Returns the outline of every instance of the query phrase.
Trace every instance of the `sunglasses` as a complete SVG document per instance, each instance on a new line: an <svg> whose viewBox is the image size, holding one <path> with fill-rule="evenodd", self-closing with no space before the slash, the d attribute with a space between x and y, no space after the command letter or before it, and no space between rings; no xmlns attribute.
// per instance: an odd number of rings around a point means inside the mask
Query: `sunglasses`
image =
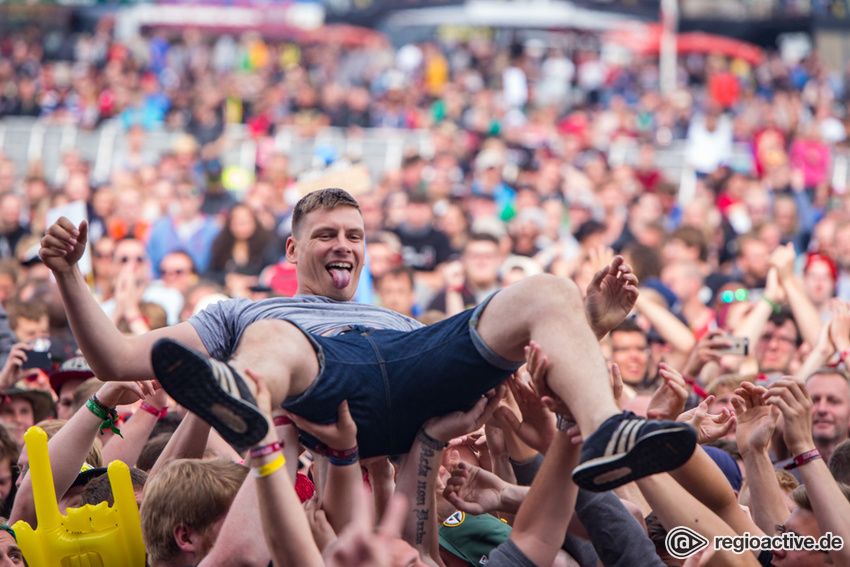
<svg viewBox="0 0 850 567"><path fill-rule="evenodd" d="M120 263L125 264L131 261L136 261L134 262L142 263L146 260L144 256L123 256L117 259Z"/></svg>
<svg viewBox="0 0 850 567"><path fill-rule="evenodd" d="M725 291L720 294L720 302L723 303L728 304L736 302L742 302L748 300L749 296L748 290L742 288L734 291L730 290Z"/></svg>
<svg viewBox="0 0 850 567"><path fill-rule="evenodd" d="M176 269L172 270L160 269L161 276L180 276L189 273L189 271L185 269Z"/></svg>

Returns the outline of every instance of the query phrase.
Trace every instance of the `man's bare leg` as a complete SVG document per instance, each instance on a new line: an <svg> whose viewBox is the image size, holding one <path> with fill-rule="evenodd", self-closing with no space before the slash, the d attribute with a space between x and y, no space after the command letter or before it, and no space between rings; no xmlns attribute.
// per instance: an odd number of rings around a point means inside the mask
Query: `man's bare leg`
<svg viewBox="0 0 850 567"><path fill-rule="evenodd" d="M227 365L170 339L157 341L152 350L152 363L157 377L168 393L179 403L212 425L233 446L251 446L267 433L266 417L256 409L256 387L252 380L242 378L247 369L266 376L273 404L280 404L287 396L301 394L312 384L319 372L318 360L311 343L299 329L290 323L279 320L262 320L249 325L242 334L234 356Z"/></svg>
<svg viewBox="0 0 850 567"><path fill-rule="evenodd" d="M554 393L568 403L585 437L596 430L605 420L621 412L615 403L609 382L601 378L607 376L607 367L596 338L587 321L582 296L577 286L570 280L549 275L541 275L523 280L497 293L484 310L478 326L479 335L495 353L508 360L519 361L524 360L524 347L532 340L539 344L549 360L547 382Z"/></svg>
<svg viewBox="0 0 850 567"><path fill-rule="evenodd" d="M319 363L313 346L300 330L289 322L280 320L262 320L249 325L242 334L234 355L228 363L244 377L247 368L264 378L272 396L272 406L277 407L289 396L299 395L308 389L319 373ZM252 393L256 396L256 387L253 380L244 380Z"/></svg>

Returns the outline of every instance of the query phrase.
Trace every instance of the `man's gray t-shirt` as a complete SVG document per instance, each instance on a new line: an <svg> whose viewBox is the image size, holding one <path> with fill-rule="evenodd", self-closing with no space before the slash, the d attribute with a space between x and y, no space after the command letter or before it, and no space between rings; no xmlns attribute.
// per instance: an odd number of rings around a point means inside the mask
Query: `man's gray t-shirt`
<svg viewBox="0 0 850 567"><path fill-rule="evenodd" d="M274 319L291 321L307 332L316 335L328 335L355 325L372 328L410 331L424 326L415 320L387 309L367 304L336 301L322 296L298 295L292 298L271 298L254 302L246 298L226 300L212 305L189 319L212 358L224 360L231 356L247 326L259 320Z"/></svg>

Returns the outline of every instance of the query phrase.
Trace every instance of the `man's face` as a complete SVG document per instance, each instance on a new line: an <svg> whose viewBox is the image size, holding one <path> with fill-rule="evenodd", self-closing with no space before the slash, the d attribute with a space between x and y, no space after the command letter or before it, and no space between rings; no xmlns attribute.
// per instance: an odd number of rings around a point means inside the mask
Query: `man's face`
<svg viewBox="0 0 850 567"><path fill-rule="evenodd" d="M749 276L756 279L762 279L766 277L769 266L768 260L769 252L767 245L760 241L748 239L743 241L738 262L742 271Z"/></svg>
<svg viewBox="0 0 850 567"><path fill-rule="evenodd" d="M611 334L612 354L613 362L617 363L624 383L631 385L639 384L646 375L649 358L649 350L647 338L643 333L635 331L620 331Z"/></svg>
<svg viewBox="0 0 850 567"><path fill-rule="evenodd" d="M850 431L850 389L847 382L841 375L833 374L818 374L811 377L806 383L813 402L813 421L812 430L814 441L822 443L839 443L847 439Z"/></svg>
<svg viewBox="0 0 850 567"><path fill-rule="evenodd" d="M811 264L804 274L803 279L804 288L808 297L817 305L823 304L834 296L835 284L828 264L822 261L818 261Z"/></svg>
<svg viewBox="0 0 850 567"><path fill-rule="evenodd" d="M358 210L347 206L340 206L333 209L317 209L305 215L298 235L294 234L287 240L287 259L296 266L296 273L298 282L297 293L302 294L323 296L340 301L350 301L356 291L365 253L363 220Z"/></svg>
<svg viewBox="0 0 850 567"><path fill-rule="evenodd" d="M17 543L11 534L10 534L4 530L0 532L0 567L15 566L25 565L23 555Z"/></svg>
<svg viewBox="0 0 850 567"><path fill-rule="evenodd" d="M412 316L412 309L415 299L415 295L413 287L409 278L403 274L386 274L381 280L379 293L383 307L408 316Z"/></svg>
<svg viewBox="0 0 850 567"><path fill-rule="evenodd" d="M0 420L14 429L15 436L19 446L23 446L23 436L29 427L34 426L34 415L32 403L25 398L18 396L11 396L0 408Z"/></svg>
<svg viewBox="0 0 850 567"><path fill-rule="evenodd" d="M763 331L755 347L755 352L760 372L764 373L777 372L787 374L790 362L796 350L797 331L793 321L787 320L779 327L769 320L765 325Z"/></svg>
<svg viewBox="0 0 850 567"><path fill-rule="evenodd" d="M47 314L36 320L27 319L22 317L17 319L17 325L14 331L18 342L30 343L39 338L45 338L49 337L49 320Z"/></svg>
<svg viewBox="0 0 850 567"><path fill-rule="evenodd" d="M159 269L161 279L165 286L176 289L182 293L186 293L196 280L192 271L192 261L182 253L173 253L165 256L160 264Z"/></svg>
<svg viewBox="0 0 850 567"><path fill-rule="evenodd" d="M376 279L380 278L387 272L399 264L400 254L396 252L387 244L383 242L368 243L366 247L369 260L369 265L372 276Z"/></svg>
<svg viewBox="0 0 850 567"><path fill-rule="evenodd" d="M496 284L498 280L498 271L501 263L501 259L498 246L493 242L481 240L469 242L464 251L462 257L467 281L480 288L490 287Z"/></svg>
<svg viewBox="0 0 850 567"><path fill-rule="evenodd" d="M771 567L782 567L786 566L801 567L814 567L827 565L828 555L821 551L797 551L773 550L773 559L771 563ZM819 539L821 534L813 513L798 506L786 520L783 526L785 530L779 530L779 533L793 533L799 536L811 536Z"/></svg>
<svg viewBox="0 0 850 567"><path fill-rule="evenodd" d="M58 395L59 399L56 405L57 419L69 420L74 414L73 408L74 402L74 393L78 385L82 383L82 380L70 380L61 385Z"/></svg>
<svg viewBox="0 0 850 567"><path fill-rule="evenodd" d="M147 276L148 270L148 262L145 247L140 241L132 239L126 239L118 242L115 247L114 254L115 267L119 270L123 270L128 266L132 266L132 269L138 278L143 278Z"/></svg>

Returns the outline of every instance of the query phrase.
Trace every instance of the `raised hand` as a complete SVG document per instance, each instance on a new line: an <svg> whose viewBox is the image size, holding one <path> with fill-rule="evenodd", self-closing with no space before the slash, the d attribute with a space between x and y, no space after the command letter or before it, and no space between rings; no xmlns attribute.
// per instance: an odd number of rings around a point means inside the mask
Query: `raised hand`
<svg viewBox="0 0 850 567"><path fill-rule="evenodd" d="M708 408L714 400L714 396L710 395L696 407L681 414L676 419L676 421L690 424L697 432L699 445L711 442L724 437L734 428L736 421L736 417L725 408L718 414L708 414Z"/></svg>
<svg viewBox="0 0 850 567"><path fill-rule="evenodd" d="M138 382L106 382L97 393L98 400L107 407L113 408L117 406L131 404L143 399L156 392L152 381L140 381Z"/></svg>
<svg viewBox="0 0 850 567"><path fill-rule="evenodd" d="M831 301L832 317L829 326L829 338L836 351L841 353L850 348L850 304L839 299L834 299Z"/></svg>
<svg viewBox="0 0 850 567"><path fill-rule="evenodd" d="M731 399L737 424L736 439L740 453L765 451L773 434L779 413L773 406L765 404L763 398L766 390L762 387L745 381L734 393L738 396Z"/></svg>
<svg viewBox="0 0 850 567"><path fill-rule="evenodd" d="M443 494L447 501L461 511L472 514L477 515L501 510L503 492L510 485L496 475L478 467L461 462L451 472L451 476L446 482L446 487Z"/></svg>
<svg viewBox="0 0 850 567"><path fill-rule="evenodd" d="M777 407L783 416L784 424L784 438L786 445L793 455L798 455L815 447L812 435L812 411L813 403L805 385L790 378L783 378L773 383L763 395L764 403Z"/></svg>
<svg viewBox="0 0 850 567"><path fill-rule="evenodd" d="M633 308L638 296L638 279L632 272L632 268L624 262L623 256L615 256L611 263L595 274L587 288L586 295L585 307L590 325L597 337L601 339L612 329L621 323Z"/></svg>
<svg viewBox="0 0 850 567"><path fill-rule="evenodd" d="M478 430L491 418L498 407L500 401L506 394L506 386L502 384L481 398L468 411L458 411L429 419L423 426L425 433L437 440L446 442Z"/></svg>
<svg viewBox="0 0 850 567"><path fill-rule="evenodd" d="M690 354L684 369L684 374L695 379L700 373L705 365L711 362L719 362L723 354L720 350L732 346L727 334L720 329L711 331L699 340Z"/></svg>
<svg viewBox="0 0 850 567"><path fill-rule="evenodd" d="M657 419L676 420L684 409L688 393L686 384L681 374L665 363L659 363L660 375L665 382L652 394L647 410L647 417L651 419Z"/></svg>
<svg viewBox="0 0 850 567"><path fill-rule="evenodd" d="M522 422L509 407L503 406L498 409L500 416L524 443L541 453L545 453L554 438L556 430L556 417L540 400L531 385L516 376L512 376L508 381L508 385L520 410Z"/></svg>
<svg viewBox="0 0 850 567"><path fill-rule="evenodd" d="M287 415L299 429L307 432L332 449L342 451L350 449L357 445L357 426L350 412L347 400L343 400L338 408L338 418L335 423L325 424L318 424L288 412Z"/></svg>
<svg viewBox="0 0 850 567"><path fill-rule="evenodd" d="M88 222L83 220L78 229L68 218L62 217L49 227L46 234L42 239L39 255L46 266L55 273L63 273L69 271L79 260L85 251L88 231Z"/></svg>

